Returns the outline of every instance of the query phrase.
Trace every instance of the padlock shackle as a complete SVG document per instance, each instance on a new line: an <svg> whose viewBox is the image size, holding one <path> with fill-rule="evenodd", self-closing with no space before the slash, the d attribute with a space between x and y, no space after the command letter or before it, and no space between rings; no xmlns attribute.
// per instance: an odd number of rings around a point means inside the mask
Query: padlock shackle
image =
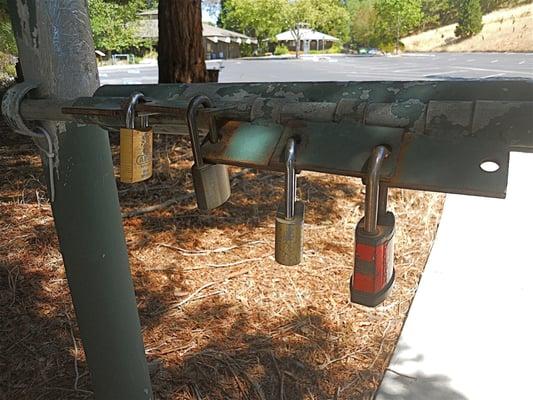
<svg viewBox="0 0 533 400"><path fill-rule="evenodd" d="M204 95L198 95L190 100L187 110L187 124L192 145L193 154L194 160L196 164L199 168L204 166L204 162L200 150L200 140L197 125L196 115L199 108L201 106L208 108L213 107L213 102L208 96ZM213 122L211 119L210 124L210 129L213 130L214 128Z"/></svg>
<svg viewBox="0 0 533 400"><path fill-rule="evenodd" d="M385 217L387 213L388 193L388 187L385 183L380 183L379 186L378 212L378 222L384 218L386 218Z"/></svg>
<svg viewBox="0 0 533 400"><path fill-rule="evenodd" d="M130 95L128 106L126 112L126 118L125 125L126 123L126 128L131 129L135 129L135 108L138 103L145 100L144 94L140 92L135 92ZM143 128L148 127L148 116L143 117Z"/></svg>
<svg viewBox="0 0 533 400"><path fill-rule="evenodd" d="M377 232L378 213L380 185L379 184L380 174L383 162L390 153L386 146L381 145L374 148L368 162L368 169L365 199L365 208L364 229L367 233L374 234Z"/></svg>
<svg viewBox="0 0 533 400"><path fill-rule="evenodd" d="M286 218L290 219L294 218L295 211L296 193L296 172L295 168L296 152L296 143L294 138L289 138L286 145L284 157L285 161L286 172L285 179L285 201L286 205L285 210L285 214Z"/></svg>

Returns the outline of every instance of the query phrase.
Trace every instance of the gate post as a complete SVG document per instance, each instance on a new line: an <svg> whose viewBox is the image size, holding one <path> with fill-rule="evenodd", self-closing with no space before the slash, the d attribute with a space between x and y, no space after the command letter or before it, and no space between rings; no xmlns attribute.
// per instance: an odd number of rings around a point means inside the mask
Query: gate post
<svg viewBox="0 0 533 400"><path fill-rule="evenodd" d="M98 127L54 121L41 124L51 136L56 154L53 162L43 156L44 163L54 162L54 199L52 209L71 294L90 371L96 399L131 400L153 398L141 333L140 324L130 270L107 131ZM39 86L36 93L40 97L67 99L92 95L99 82L86 0L7 0L25 80L36 82Z"/></svg>

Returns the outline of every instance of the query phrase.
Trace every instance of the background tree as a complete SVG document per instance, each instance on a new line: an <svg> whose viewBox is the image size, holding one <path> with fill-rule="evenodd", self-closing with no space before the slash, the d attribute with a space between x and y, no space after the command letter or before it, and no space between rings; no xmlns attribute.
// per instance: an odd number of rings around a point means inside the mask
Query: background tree
<svg viewBox="0 0 533 400"><path fill-rule="evenodd" d="M287 19L286 23L297 43L301 43L301 31L302 23L312 29L329 34L338 38L344 43L349 35L349 15L345 5L338 0L297 0L288 3ZM300 48L297 44L296 49L296 57L298 57Z"/></svg>
<svg viewBox="0 0 533 400"><path fill-rule="evenodd" d="M108 52L116 51L120 52L134 48L138 48L146 45L145 40L139 38L137 21L139 12L145 9L147 5L146 0L89 0L88 5L92 31L96 49Z"/></svg>
<svg viewBox="0 0 533 400"><path fill-rule="evenodd" d="M439 27L439 26L451 24L457 21L457 16L458 16L456 8L452 0L422 0L422 11L423 15L422 26L423 29L431 29Z"/></svg>
<svg viewBox="0 0 533 400"><path fill-rule="evenodd" d="M384 46L395 42L396 51L399 52L400 42L400 38L412 32L421 25L422 19L421 0L379 0L376 4L376 9L378 17L377 26L378 32Z"/></svg>
<svg viewBox="0 0 533 400"><path fill-rule="evenodd" d="M343 41L348 38L349 30L348 24L349 20L349 15L343 3L339 0L224 0L221 6L221 24L224 28L238 31L257 38L260 46L264 46L265 40L274 39L275 35L286 30L292 30L295 37L299 38L299 23L308 24L310 28L338 37Z"/></svg>
<svg viewBox="0 0 533 400"><path fill-rule="evenodd" d="M378 47L381 42L381 40L376 30L378 16L375 7L376 0L348 0L346 4L350 19L349 26L349 42L352 47Z"/></svg>
<svg viewBox="0 0 533 400"><path fill-rule="evenodd" d="M17 53L17 48L7 9L7 0L0 0L0 85L3 75L14 76L15 74L14 57Z"/></svg>
<svg viewBox="0 0 533 400"><path fill-rule="evenodd" d="M221 15L221 21L224 28L241 32L249 36L257 38L259 47L262 48L265 44L265 40L273 38L277 34L288 28L287 23L288 4L287 0L226 0Z"/></svg>
<svg viewBox="0 0 533 400"><path fill-rule="evenodd" d="M202 19L201 0L160 0L158 7L159 33L158 52L159 83L181 83L204 82L207 80L207 75L202 37Z"/></svg>
<svg viewBox="0 0 533 400"><path fill-rule="evenodd" d="M467 38L472 36L481 32L483 26L482 21L482 12L479 0L458 0L458 24L455 30L455 36L462 38Z"/></svg>

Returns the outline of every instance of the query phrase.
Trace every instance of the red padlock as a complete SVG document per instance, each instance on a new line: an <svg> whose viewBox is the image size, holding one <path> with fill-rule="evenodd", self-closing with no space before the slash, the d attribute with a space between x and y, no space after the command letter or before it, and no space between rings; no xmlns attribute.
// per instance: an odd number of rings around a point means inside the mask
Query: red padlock
<svg viewBox="0 0 533 400"><path fill-rule="evenodd" d="M368 164L368 173L366 185L365 204L365 216L358 223L355 234L355 249L354 272L350 280L351 302L367 306L374 307L383 302L390 292L395 278L394 269L394 250L395 218L391 212L386 212L387 198L387 186L380 187L379 180L381 167L389 152L385 146L377 146L373 151Z"/></svg>

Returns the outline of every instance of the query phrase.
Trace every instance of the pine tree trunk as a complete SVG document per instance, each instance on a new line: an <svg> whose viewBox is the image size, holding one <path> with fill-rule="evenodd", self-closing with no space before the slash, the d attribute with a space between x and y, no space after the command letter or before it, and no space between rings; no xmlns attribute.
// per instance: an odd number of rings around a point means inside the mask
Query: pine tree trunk
<svg viewBox="0 0 533 400"><path fill-rule="evenodd" d="M160 0L158 8L159 32L158 53L159 83L184 83L203 82L207 80L202 34L201 0Z"/></svg>

